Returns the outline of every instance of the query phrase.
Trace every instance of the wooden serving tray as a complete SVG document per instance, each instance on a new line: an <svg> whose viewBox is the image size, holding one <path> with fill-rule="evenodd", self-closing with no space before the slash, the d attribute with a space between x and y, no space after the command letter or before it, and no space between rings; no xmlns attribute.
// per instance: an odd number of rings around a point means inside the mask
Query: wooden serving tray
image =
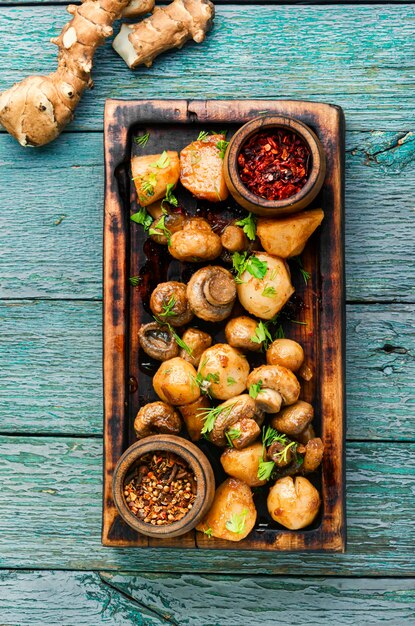
<svg viewBox="0 0 415 626"><path fill-rule="evenodd" d="M344 302L344 117L341 109L333 105L296 101L258 100L203 101L165 100L129 101L108 100L105 109L105 192L104 247L104 488L102 544L108 546L246 549L289 551L345 551L345 520L344 433L345 429ZM311 207L321 206L326 214L323 223L310 240L302 256L305 269L312 274L307 286L298 270L292 269L296 296L295 312L284 326L286 335L300 342L312 364L315 374L311 382L302 384L302 398L313 403L316 413L315 426L325 445L325 452L320 474L311 478L322 494L321 514L311 527L300 531L289 531L271 521L266 511L266 487L259 489L255 497L258 510L257 524L248 537L239 543L209 538L195 531L171 540L154 540L140 535L128 527L118 515L112 497L112 476L116 463L126 448L135 441L133 422L139 407L156 398L151 383L154 366L139 350L137 335L140 324L152 320L146 308L146 298L158 282L175 279L188 280L189 270L176 261L169 263L161 247L151 243L143 246L147 236L141 227L129 219L137 207L129 166L131 154L154 154L166 149L179 150L196 138L200 130L227 129L229 138L239 126L256 116L265 113L290 115L308 124L319 136L327 155L327 175L321 192ZM209 456L219 484L225 477L219 462L219 452L212 451L213 445L202 442L201 447ZM225 216L241 210L231 198L217 207ZM205 214L194 198L185 192L179 197L188 206ZM148 131L151 137L144 149L135 144L133 137ZM136 289L129 284L129 276L141 275L141 285ZM211 327L215 343L224 336Z"/></svg>

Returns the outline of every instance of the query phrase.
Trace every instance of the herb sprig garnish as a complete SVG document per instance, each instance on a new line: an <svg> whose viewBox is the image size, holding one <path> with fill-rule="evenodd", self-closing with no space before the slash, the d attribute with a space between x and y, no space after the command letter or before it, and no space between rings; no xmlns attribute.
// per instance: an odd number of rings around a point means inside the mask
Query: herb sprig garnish
<svg viewBox="0 0 415 626"><path fill-rule="evenodd" d="M273 298L276 294L276 289L272 286L266 286L263 291L261 295L264 297Z"/></svg>
<svg viewBox="0 0 415 626"><path fill-rule="evenodd" d="M167 318L175 316L174 307L176 303L176 299L175 299L174 295L172 295L167 303L163 302L162 307L162 312L158 314L158 318L162 318L163 321Z"/></svg>
<svg viewBox="0 0 415 626"><path fill-rule="evenodd" d="M251 384L249 388L249 396L253 398L254 399L256 399L261 390L263 384L262 380L259 380L258 383Z"/></svg>
<svg viewBox="0 0 415 626"><path fill-rule="evenodd" d="M273 340L272 336L269 331L267 322L260 321L257 326L254 335L250 338L253 343L263 344L265 350Z"/></svg>
<svg viewBox="0 0 415 626"><path fill-rule="evenodd" d="M135 276L129 277L129 281L131 285L135 287L139 285L141 277L137 275L138 276Z"/></svg>
<svg viewBox="0 0 415 626"><path fill-rule="evenodd" d="M235 225L242 227L244 232L249 240L254 241L256 237L256 219L252 213L250 212L247 217L244 218L235 222Z"/></svg>
<svg viewBox="0 0 415 626"><path fill-rule="evenodd" d="M199 387L202 394L211 397L210 388L212 383L219 383L220 378L219 373L215 372L216 373L209 373L204 377L201 372L198 372L195 378L195 382Z"/></svg>
<svg viewBox="0 0 415 626"><path fill-rule="evenodd" d="M244 509L240 514L235 513L230 517L232 518L225 523L227 530L236 534L242 534L245 529L246 518L248 514L248 510Z"/></svg>
<svg viewBox="0 0 415 626"><path fill-rule="evenodd" d="M197 141L205 141L208 137L209 136L209 132L207 131L200 131L200 132L197 138Z"/></svg>
<svg viewBox="0 0 415 626"><path fill-rule="evenodd" d="M168 183L166 187L166 194L164 198L161 203L161 207L163 211L163 206L165 202L166 202L175 207L179 206L178 205L178 200L176 196L172 193L175 186L175 184L173 183Z"/></svg>
<svg viewBox="0 0 415 626"><path fill-rule="evenodd" d="M301 256L297 256L290 259L293 261L298 265L298 268L300 272L305 283L306 285L311 277L311 274L307 271L304 269L303 262Z"/></svg>
<svg viewBox="0 0 415 626"><path fill-rule="evenodd" d="M229 144L229 142L224 140L220 140L216 143L216 147L217 147L219 151L219 155L222 160L223 160L225 156L226 150Z"/></svg>
<svg viewBox="0 0 415 626"><path fill-rule="evenodd" d="M236 403L232 403L232 404L224 406L220 405L214 408L207 408L209 409L202 408L197 411L204 421L204 425L200 433L205 436L213 430L215 422L219 415L223 413L225 417L228 415Z"/></svg>
<svg viewBox="0 0 415 626"><path fill-rule="evenodd" d="M278 442L284 446L282 450L277 453L278 461L282 461L286 462L287 460L288 451L292 449L294 453L298 444L294 441L290 441L286 436L270 426L268 426L263 428L262 442L263 448L262 458L258 467L257 477L261 480L269 480L275 468L276 463L272 460L270 461L265 461L266 455L266 449L270 447L274 442Z"/></svg>
<svg viewBox="0 0 415 626"><path fill-rule="evenodd" d="M166 236L167 241L169 247L171 243L171 238L172 234L170 230L167 228L165 224L166 214L163 214L160 219L157 223L154 228L150 228L149 230L149 234L158 236L162 235Z"/></svg>
<svg viewBox="0 0 415 626"><path fill-rule="evenodd" d="M130 216L130 219L134 222L139 224L143 226L145 231L148 231L153 221L153 218L149 215L147 211L144 207L140 207L139 211Z"/></svg>
<svg viewBox="0 0 415 626"><path fill-rule="evenodd" d="M193 356L193 351L183 340L177 333L168 321L157 316L153 316L155 321L162 326L166 326L176 342L178 346L186 351L189 356Z"/></svg>
<svg viewBox="0 0 415 626"><path fill-rule="evenodd" d="M230 447L233 447L233 441L239 438L242 432L238 429L231 428L225 432L225 436L227 440Z"/></svg>
<svg viewBox="0 0 415 626"><path fill-rule="evenodd" d="M138 145L144 147L147 143L149 139L150 135L148 132L143 135L139 136L138 136L134 138L134 142Z"/></svg>
<svg viewBox="0 0 415 626"><path fill-rule="evenodd" d="M233 268L236 273L236 282L242 282L240 276L246 271L256 278L262 280L265 276L268 270L268 265L266 261L261 261L257 256L253 255L249 256L247 252L239 253L241 252L233 252L232 259Z"/></svg>
<svg viewBox="0 0 415 626"><path fill-rule="evenodd" d="M154 167L160 169L164 169L168 167L170 163L170 158L168 155L167 151L164 150L157 161L151 164L151 167Z"/></svg>
<svg viewBox="0 0 415 626"><path fill-rule="evenodd" d="M213 532L212 528L209 527L204 530L203 531L206 536L210 539L212 536Z"/></svg>

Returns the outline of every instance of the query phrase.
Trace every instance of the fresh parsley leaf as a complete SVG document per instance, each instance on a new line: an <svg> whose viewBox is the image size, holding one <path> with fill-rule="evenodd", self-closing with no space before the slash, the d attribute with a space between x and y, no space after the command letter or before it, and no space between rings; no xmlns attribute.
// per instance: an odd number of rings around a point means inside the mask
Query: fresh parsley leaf
<svg viewBox="0 0 415 626"><path fill-rule="evenodd" d="M147 143L149 139L150 135L148 132L143 135L139 136L138 136L134 138L134 141L137 145L142 146L144 147Z"/></svg>
<svg viewBox="0 0 415 626"><path fill-rule="evenodd" d="M273 340L268 328L267 323L260 321L257 326L254 335L250 338L253 343L263 344L266 349Z"/></svg>
<svg viewBox="0 0 415 626"><path fill-rule="evenodd" d="M276 289L272 286L266 286L263 291L261 295L265 297L271 298L275 296L276 294Z"/></svg>
<svg viewBox="0 0 415 626"><path fill-rule="evenodd" d="M201 131L198 136L197 139L197 141L204 141L208 138L209 134L209 132L205 131Z"/></svg>
<svg viewBox="0 0 415 626"><path fill-rule="evenodd" d="M240 280L240 276L246 271L256 278L262 280L265 276L268 270L268 265L266 261L262 261L255 255L248 256L247 252L240 253L235 251L232 256L232 260L233 268L237 274L236 281Z"/></svg>
<svg viewBox="0 0 415 626"><path fill-rule="evenodd" d="M164 150L157 161L151 164L151 167L155 167L159 169L164 169L169 166L170 162L170 158L167 153L168 152Z"/></svg>
<svg viewBox="0 0 415 626"><path fill-rule="evenodd" d="M169 246L170 246L172 233L171 232L165 225L165 221L166 215L162 215L162 216L154 228L150 228L149 233L151 235L157 235L164 234L167 240Z"/></svg>
<svg viewBox="0 0 415 626"><path fill-rule="evenodd" d="M269 480L274 469L275 465L274 461L267 461L261 460L259 463L257 475L258 479L263 480Z"/></svg>
<svg viewBox="0 0 415 626"><path fill-rule="evenodd" d="M203 531L206 536L210 539L212 536L213 532L212 528L209 527L204 530Z"/></svg>
<svg viewBox="0 0 415 626"><path fill-rule="evenodd" d="M149 215L147 211L144 207L140 207L139 211L130 216L130 219L134 222L142 225L143 226L145 231L148 231L153 221L153 218Z"/></svg>
<svg viewBox="0 0 415 626"><path fill-rule="evenodd" d="M233 442L234 440L239 438L242 432L238 429L232 429L232 428L226 431L225 432L225 436L227 440L230 447L233 447Z"/></svg>
<svg viewBox="0 0 415 626"><path fill-rule="evenodd" d="M178 205L178 200L177 198L172 192L176 184L172 183L168 183L166 187L166 194L164 199L162 200L161 204L162 210L163 208L163 204L166 202L173 206L177 207Z"/></svg>
<svg viewBox="0 0 415 626"><path fill-rule="evenodd" d="M253 398L254 399L256 399L261 390L263 384L262 380L259 380L258 383L250 385L249 390L249 396Z"/></svg>
<svg viewBox="0 0 415 626"><path fill-rule="evenodd" d="M233 377L229 376L227 378L227 383L228 385L232 385L236 384L236 380Z"/></svg>
<svg viewBox="0 0 415 626"><path fill-rule="evenodd" d="M243 231L246 235L249 240L254 241L256 237L256 219L252 213L250 212L247 217L244 218L235 222L236 225L243 227Z"/></svg>
<svg viewBox="0 0 415 626"><path fill-rule="evenodd" d="M226 150L229 144L229 142L224 140L219 140L216 145L216 146L220 152L219 157L223 160L225 156Z"/></svg>
<svg viewBox="0 0 415 626"><path fill-rule="evenodd" d="M248 514L248 510L244 509L240 514L234 513L231 517L231 519L226 522L226 528L231 532L237 534L241 534L245 531L245 526L246 518Z"/></svg>

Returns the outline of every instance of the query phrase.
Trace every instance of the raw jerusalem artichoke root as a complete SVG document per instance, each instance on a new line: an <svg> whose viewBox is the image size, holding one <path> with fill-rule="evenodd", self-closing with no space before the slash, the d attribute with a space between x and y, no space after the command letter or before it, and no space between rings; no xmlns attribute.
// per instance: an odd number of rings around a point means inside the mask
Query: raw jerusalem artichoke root
<svg viewBox="0 0 415 626"><path fill-rule="evenodd" d="M151 16L136 24L123 24L119 33L114 40L113 47L130 68L135 68L139 65L143 64L150 68L156 56L173 48L181 48L190 38L200 44L205 38L206 33L210 30L214 17L214 6L210 0L175 0L164 8L156 7Z"/></svg>
<svg viewBox="0 0 415 626"><path fill-rule="evenodd" d="M130 0L85 0L80 6L70 5L66 8L73 17L63 28L59 36L50 41L59 47L57 71L46 76L31 76L18 83L0 95L0 122L9 133L15 137L22 146L38 146L46 144L55 139L67 124L72 120L74 111L85 89L92 86L91 74L93 59L96 50L113 31L112 26L113 22L121 17L123 11Z"/></svg>
<svg viewBox="0 0 415 626"><path fill-rule="evenodd" d="M80 6L70 5L66 8L73 17L63 28L59 36L50 40L59 47L57 71L45 76L31 76L14 85L0 95L0 124L23 146L41 146L53 141L73 118L74 111L85 89L93 86L91 73L95 51L113 33L112 24L122 17L136 17L144 15L153 9L155 0L84 0ZM133 27L123 26L114 46L131 67L143 63L149 66L157 55L171 48L180 48L190 37L200 43L211 26L214 14L214 8L210 0L175 0L164 9L156 8L153 15Z"/></svg>

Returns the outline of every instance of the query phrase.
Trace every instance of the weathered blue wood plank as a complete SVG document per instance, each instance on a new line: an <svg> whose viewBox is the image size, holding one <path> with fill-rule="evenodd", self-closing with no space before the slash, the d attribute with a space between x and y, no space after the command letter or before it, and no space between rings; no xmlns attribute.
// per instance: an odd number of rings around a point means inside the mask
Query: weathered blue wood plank
<svg viewBox="0 0 415 626"><path fill-rule="evenodd" d="M101 304L97 302L39 301L2 301L0 305L0 324L2 335L0 346L0 370L3 374L0 389L0 433L13 433L102 434ZM415 337L413 331L414 305L348 305L347 310L347 390L348 412L347 435L349 439L415 440L412 424L415 392Z"/></svg>
<svg viewBox="0 0 415 626"><path fill-rule="evenodd" d="M0 611L3 626L43 626L51 624L87 626L104 624L128 626L158 626L171 624L183 626L240 626L244 624L251 626L305 624L311 626L352 625L378 626L382 624L411 624L415 605L415 579L409 579L304 578L296 577L241 577L217 575L137 575L126 573L47 571L5 571L0 572Z"/></svg>
<svg viewBox="0 0 415 626"><path fill-rule="evenodd" d="M0 248L2 259L0 278L0 297L101 298L103 189L102 136L97 133L64 134L57 142L38 150L23 150L8 136L0 134L0 176L3 183L0 188ZM415 194L415 170L412 166L415 155L415 141L408 140L400 144L405 133L392 132L347 133L346 187L346 248L347 296L349 300L382 300L415 301L414 275L415 263L409 244L413 235L413 198Z"/></svg>
<svg viewBox="0 0 415 626"><path fill-rule="evenodd" d="M364 130L379 129L404 130L412 125L415 86L413 82L414 64L412 41L415 23L415 8L413 4L395 6L273 6L231 5L218 7L214 30L203 45L187 44L181 52L170 53L157 60L153 68L131 72L108 45L97 53L95 76L96 87L93 93L86 94L79 108L72 129L101 129L104 98L109 97L125 98L167 97L207 98L256 97L300 98L335 102L345 108L349 128ZM60 29L68 18L62 6L39 6L31 7L4 7L0 13L0 31L9 34L0 41L0 91L30 73L42 73L54 70L56 49L47 42Z"/></svg>
<svg viewBox="0 0 415 626"><path fill-rule="evenodd" d="M99 569L150 572L212 572L248 574L278 574L376 576L415 576L415 509L413 505L413 488L415 476L415 444L383 443L349 443L347 450L348 551L344 554L277 554L266 552L254 552L151 549L109 549L100 546L102 458L102 442L91 439L16 437L0 437L0 509L2 513L2 531L0 535L0 566L4 568Z"/></svg>

